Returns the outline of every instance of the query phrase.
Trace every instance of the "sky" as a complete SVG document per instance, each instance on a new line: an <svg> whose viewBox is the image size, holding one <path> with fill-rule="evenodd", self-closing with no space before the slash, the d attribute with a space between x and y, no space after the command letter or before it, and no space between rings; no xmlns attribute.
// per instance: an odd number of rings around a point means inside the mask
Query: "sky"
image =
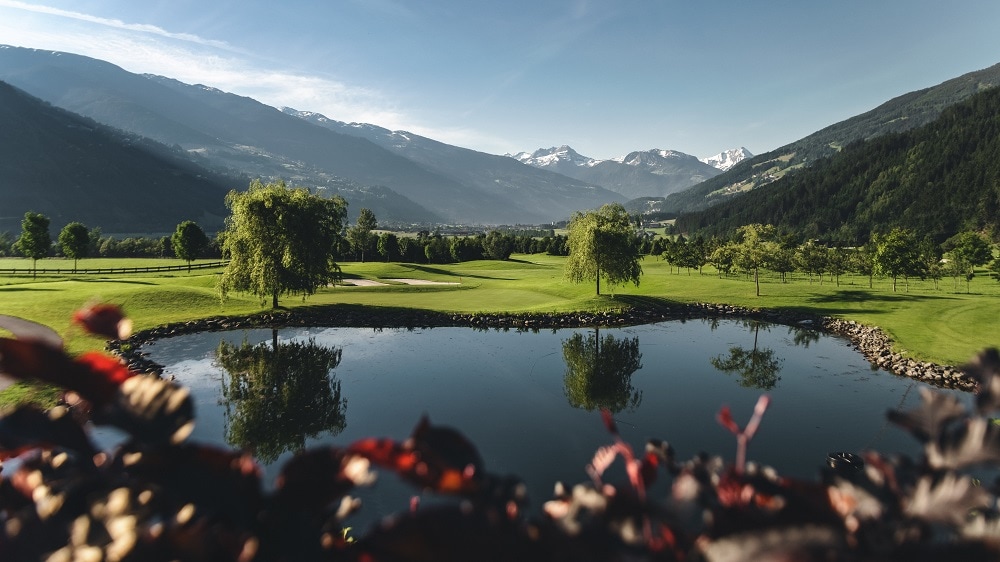
<svg viewBox="0 0 1000 562"><path fill-rule="evenodd" d="M109 61L131 72L157 74L250 97L272 106L319 112L338 121L370 123L497 155L568 144L585 156L603 159L652 148L675 150L703 158L742 145L755 154L767 152L870 109L894 97L1000 63L1000 2L993 0L952 2L921 0L717 0L709 3L690 0L281 0L0 0L0 44L69 52Z"/></svg>

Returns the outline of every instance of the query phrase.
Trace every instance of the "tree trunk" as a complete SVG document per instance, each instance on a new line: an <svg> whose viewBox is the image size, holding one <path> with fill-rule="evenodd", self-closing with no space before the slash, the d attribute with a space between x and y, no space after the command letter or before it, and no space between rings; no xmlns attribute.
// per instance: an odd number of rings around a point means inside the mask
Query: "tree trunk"
<svg viewBox="0 0 1000 562"><path fill-rule="evenodd" d="M278 293L274 292L272 296L272 309L277 309L278 307Z"/></svg>
<svg viewBox="0 0 1000 562"><path fill-rule="evenodd" d="M600 270L599 265L597 269L596 282L596 295L599 296L600 294Z"/></svg>

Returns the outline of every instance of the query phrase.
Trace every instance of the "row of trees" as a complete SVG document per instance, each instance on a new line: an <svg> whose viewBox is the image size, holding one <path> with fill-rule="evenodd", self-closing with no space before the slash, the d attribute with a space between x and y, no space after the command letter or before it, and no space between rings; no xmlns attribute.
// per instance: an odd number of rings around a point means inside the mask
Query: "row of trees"
<svg viewBox="0 0 1000 562"><path fill-rule="evenodd" d="M869 277L869 286L876 275L893 279L893 291L897 290L897 279L920 278L938 280L947 275L954 278L956 285L962 277L968 282L974 277L974 268L992 263L992 268L1000 273L1000 259L994 261L990 243L980 234L970 231L963 232L942 244L935 244L929 237L919 238L913 230L896 228L884 233L873 234L869 243L860 247L826 247L812 240L799 245L781 238L773 225L751 224L739 228L733 240L695 238L690 241L680 237L667 244L662 254L663 258L679 268L700 269L705 265L713 265L722 276L740 272L753 277L759 294L760 270L768 270L780 274L783 281L788 273L799 271L822 281L824 273L839 284L840 275L850 272Z"/></svg>
<svg viewBox="0 0 1000 562"><path fill-rule="evenodd" d="M567 237L553 234L542 237L496 230L481 233L471 236L443 236L440 232L420 231L414 236L401 236L391 232L377 233L378 223L374 213L366 208L361 208L356 224L347 229L337 254L345 260L365 261L377 257L380 261L414 263L450 263L486 259L507 260L512 253L534 254L545 253L552 255L568 255Z"/></svg>
<svg viewBox="0 0 1000 562"><path fill-rule="evenodd" d="M103 237L99 228L90 229L80 222L72 222L64 226L58 234L57 241L53 242L50 231L50 219L45 215L29 211L24 215L20 236L12 242L9 233L0 234L0 255L18 255L31 259L33 263L32 270L36 269L37 261L57 254L73 260L75 272L79 260L88 257L177 257L190 263L197 258L219 254L215 244L194 221L183 221L171 236L159 238L127 238L119 240L112 237Z"/></svg>

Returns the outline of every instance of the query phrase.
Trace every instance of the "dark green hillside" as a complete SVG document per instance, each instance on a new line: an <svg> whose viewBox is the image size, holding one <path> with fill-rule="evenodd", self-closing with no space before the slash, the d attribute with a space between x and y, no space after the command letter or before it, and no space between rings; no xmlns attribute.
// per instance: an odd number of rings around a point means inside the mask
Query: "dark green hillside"
<svg viewBox="0 0 1000 562"><path fill-rule="evenodd" d="M676 212L697 211L726 200L733 196L768 184L790 173L806 167L823 158L831 156L851 143L876 138L882 135L906 131L929 123L938 117L944 109L987 89L1000 85L1000 63L986 69L970 73L929 88L905 94L889 101L870 111L830 126L791 144L742 162L726 172L682 192L670 195L658 206L660 210Z"/></svg>
<svg viewBox="0 0 1000 562"><path fill-rule="evenodd" d="M246 187L247 180L220 176L198 166L184 154L147 139L113 129L47 104L4 82L0 82L0 232L18 233L24 213L30 210L50 216L53 238L67 222L80 221L90 227L100 227L105 233L116 232L141 233L172 231L182 220L194 220L207 230L219 228L225 214L224 195L230 189Z"/></svg>
<svg viewBox="0 0 1000 562"><path fill-rule="evenodd" d="M683 215L677 220L681 230L721 234L748 223L769 223L799 235L847 243L864 242L870 232L898 226L911 228L940 242L961 230L982 229L1000 235L1000 87L983 92L945 110L938 119L925 126L902 133L888 134L869 141L854 143L835 156L818 161L810 168L776 181L766 189L756 190L700 212Z"/></svg>

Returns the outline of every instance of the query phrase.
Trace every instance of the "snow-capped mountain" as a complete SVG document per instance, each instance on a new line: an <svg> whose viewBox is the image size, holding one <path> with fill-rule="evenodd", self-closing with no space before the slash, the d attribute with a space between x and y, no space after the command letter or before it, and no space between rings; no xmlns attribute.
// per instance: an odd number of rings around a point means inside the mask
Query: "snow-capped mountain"
<svg viewBox="0 0 1000 562"><path fill-rule="evenodd" d="M753 157L752 153L744 147L728 150L713 156L700 159L701 161L714 167L722 171L727 171L741 161Z"/></svg>
<svg viewBox="0 0 1000 562"><path fill-rule="evenodd" d="M515 158L523 163L538 167L545 167L555 165L559 163L567 163L579 166L592 166L600 161L595 159L583 156L567 145L545 149L540 148L532 153L521 152L514 155L507 155Z"/></svg>
<svg viewBox="0 0 1000 562"><path fill-rule="evenodd" d="M630 198L645 197L661 197L687 188L719 174L721 170L703 162L696 157L678 151L657 149L632 152L622 157L600 160L581 155L570 147L564 146L535 150L532 154L522 152L509 156L532 166L550 170L589 183L597 184Z"/></svg>
<svg viewBox="0 0 1000 562"><path fill-rule="evenodd" d="M494 212L504 212L515 207L522 222L549 222L546 218L567 216L577 209L593 208L612 201L624 201L624 197L613 190L555 173L555 170L524 165L510 158L488 154L447 144L406 131L393 131L373 124L340 122L315 112L301 111L286 107L281 111L341 134L360 137L416 163L427 170L462 183L484 209L500 206Z"/></svg>

